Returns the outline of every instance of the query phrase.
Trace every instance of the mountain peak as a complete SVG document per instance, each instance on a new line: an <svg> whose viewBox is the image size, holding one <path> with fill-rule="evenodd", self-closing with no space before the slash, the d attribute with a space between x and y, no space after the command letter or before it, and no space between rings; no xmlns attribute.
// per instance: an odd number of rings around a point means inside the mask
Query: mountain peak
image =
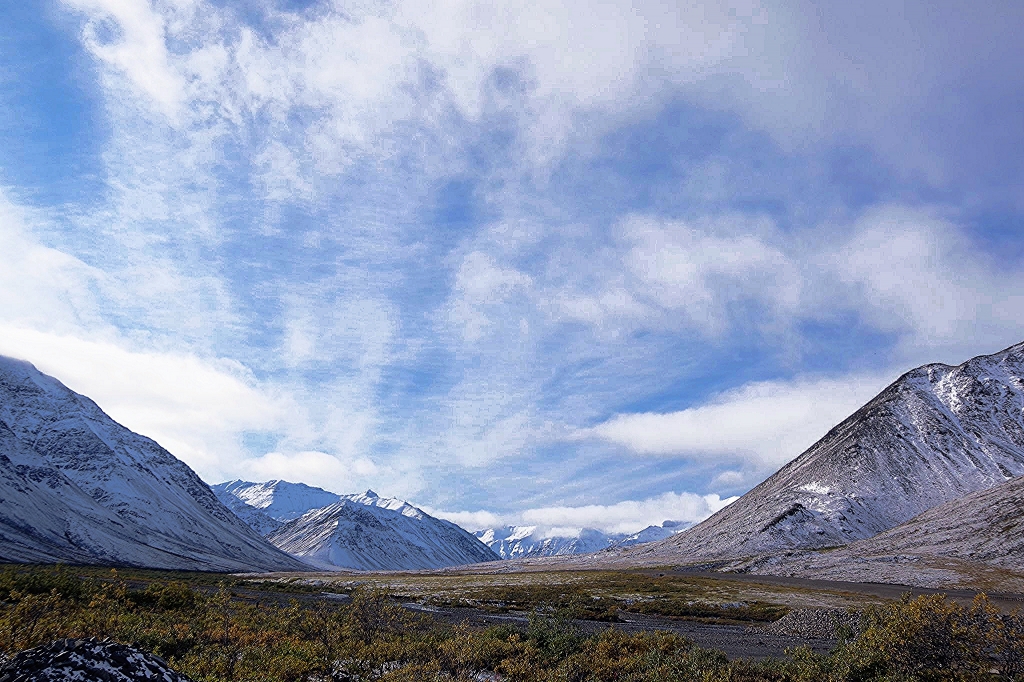
<svg viewBox="0 0 1024 682"><path fill-rule="evenodd" d="M23 361L0 356L0 497L5 500L0 512L0 560L127 565L189 570L301 570L304 565L271 546L233 515L190 468L149 438L135 433L111 419L95 403Z"/></svg>
<svg viewBox="0 0 1024 682"><path fill-rule="evenodd" d="M866 539L896 526L929 509L976 491L988 489L1024 472L1024 344L1018 344L991 355L979 356L955 366L931 364L909 371L824 436L821 440L738 500L696 526L654 545L631 551L652 559L662 555L690 561L739 558L788 550L821 548Z"/></svg>
<svg viewBox="0 0 1024 682"><path fill-rule="evenodd" d="M373 490L344 496L302 484L277 481L243 486L226 483L213 486L215 493L244 520L278 547L323 569L390 570L430 569L493 560L499 558L473 536L454 524L434 518L403 500L382 498Z"/></svg>

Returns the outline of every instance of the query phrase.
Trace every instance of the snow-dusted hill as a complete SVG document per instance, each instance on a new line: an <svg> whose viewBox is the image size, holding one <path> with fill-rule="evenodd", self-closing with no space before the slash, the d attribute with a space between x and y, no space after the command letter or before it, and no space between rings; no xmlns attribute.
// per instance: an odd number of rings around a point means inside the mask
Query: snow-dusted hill
<svg viewBox="0 0 1024 682"><path fill-rule="evenodd" d="M333 504L341 500L342 496L316 487L280 480L258 483L237 480L210 486L221 501L234 510L237 503L241 502L248 508L258 510L267 517L282 523L295 519L312 510Z"/></svg>
<svg viewBox="0 0 1024 682"><path fill-rule="evenodd" d="M979 357L954 367L934 363L908 372L796 459L735 502L693 528L665 540L629 549L622 557L644 562L661 561L687 562L758 555L787 549L838 546L877 535L939 505L997 485L1024 472L1024 343L998 353Z"/></svg>
<svg viewBox="0 0 1024 682"><path fill-rule="evenodd" d="M661 526L649 526L616 542L613 547L620 548L625 548L656 541L662 540L682 531L694 524L690 522L666 521Z"/></svg>
<svg viewBox="0 0 1024 682"><path fill-rule="evenodd" d="M379 497L370 491L362 495L347 496L335 504L311 511L269 535L267 539L282 549L317 565L364 570L408 570L437 568L496 560L497 556L473 536L453 523L435 518L400 500Z"/></svg>
<svg viewBox="0 0 1024 682"><path fill-rule="evenodd" d="M115 564L191 570L301 570L307 567L267 543L227 509L191 469L154 442L115 423L90 399L75 393L26 362L0 356L0 560L19 562L66 562L96 564Z"/></svg>
<svg viewBox="0 0 1024 682"><path fill-rule="evenodd" d="M1024 566L1024 477L1018 477L996 486L935 507L902 524L868 539L857 541L842 547L823 551L803 550L778 552L740 561L722 568L754 573L861 582L880 582L931 587L976 586L980 583L1005 586L1012 591L1019 590L1021 571ZM1015 571L1017 575L999 573L997 569ZM1018 583L1016 587L1009 586L1007 580Z"/></svg>
<svg viewBox="0 0 1024 682"><path fill-rule="evenodd" d="M268 540L284 550L324 568L343 568L363 570L405 570L437 568L496 560L497 556L470 534L454 524L433 517L402 500L378 497L373 491L343 496L310 486L282 481L259 483L234 481L213 486L214 491L230 508L240 504L239 515L257 529L279 524L266 533Z"/></svg>
<svg viewBox="0 0 1024 682"><path fill-rule="evenodd" d="M1024 477L1018 477L989 489L983 490L933 508L903 524L871 538L853 543L842 549L842 554L850 558L888 554L921 554L952 557L1020 570L1024 567Z"/></svg>

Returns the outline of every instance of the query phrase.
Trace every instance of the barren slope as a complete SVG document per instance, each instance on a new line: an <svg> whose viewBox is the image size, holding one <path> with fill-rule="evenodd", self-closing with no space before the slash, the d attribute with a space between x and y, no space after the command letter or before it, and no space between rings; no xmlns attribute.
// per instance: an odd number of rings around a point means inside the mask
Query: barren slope
<svg viewBox="0 0 1024 682"><path fill-rule="evenodd" d="M995 354L975 358L956 367L932 364L908 372L792 462L729 506L693 528L660 542L652 543L621 553L618 557L647 563L661 561L678 563L744 557L791 549L836 546L874 536L941 504L996 486L1024 471L1024 343Z"/></svg>
<svg viewBox="0 0 1024 682"><path fill-rule="evenodd" d="M191 469L153 441L116 423L90 400L24 362L0 356L0 561L97 563L198 570L302 570L305 566L264 541L217 500L211 490Z"/></svg>

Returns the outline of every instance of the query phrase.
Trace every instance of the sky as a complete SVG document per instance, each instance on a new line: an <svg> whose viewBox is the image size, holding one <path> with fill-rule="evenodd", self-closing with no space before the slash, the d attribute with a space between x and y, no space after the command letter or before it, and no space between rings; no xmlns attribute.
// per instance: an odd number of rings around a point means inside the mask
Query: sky
<svg viewBox="0 0 1024 682"><path fill-rule="evenodd" d="M1016 0L812 2L537 2L261 0L27 0L9 5L0 28L0 353L28 360L96 402L119 422L160 442L207 481L286 479L347 493L373 488L475 529L507 523L626 532L669 519L699 521L791 460L903 372L927 362L956 363L1024 341L1024 4Z"/></svg>

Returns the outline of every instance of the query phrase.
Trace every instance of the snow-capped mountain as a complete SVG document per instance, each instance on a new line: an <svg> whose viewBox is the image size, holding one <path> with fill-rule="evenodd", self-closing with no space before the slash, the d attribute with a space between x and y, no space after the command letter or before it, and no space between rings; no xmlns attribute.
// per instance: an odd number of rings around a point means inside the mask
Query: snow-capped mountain
<svg viewBox="0 0 1024 682"><path fill-rule="evenodd" d="M595 529L582 529L579 533L569 536L546 536L535 526L505 526L478 531L473 534L503 559L512 559L586 554L612 548L625 548L666 538L688 527L688 522L666 521L660 526L650 526L630 535L623 533L611 534Z"/></svg>
<svg viewBox="0 0 1024 682"><path fill-rule="evenodd" d="M667 520L660 526L649 526L614 543L614 547L621 548L629 547L665 539L693 525L691 522L684 522Z"/></svg>
<svg viewBox="0 0 1024 682"><path fill-rule="evenodd" d="M563 536L545 537L536 526L505 526L475 532L476 537L502 558L509 559L555 556L590 553L605 549L626 538L624 534L610 535L595 529L584 529L574 536Z"/></svg>
<svg viewBox="0 0 1024 682"><path fill-rule="evenodd" d="M456 525L433 517L402 500L381 497L372 491L343 496L310 486L282 481L259 483L235 481L213 486L214 491L231 509L240 504L238 515L258 530L279 524L266 533L267 539L280 548L320 567L365 570L408 570L437 568L496 560L497 556L470 534Z"/></svg>
<svg viewBox="0 0 1024 682"><path fill-rule="evenodd" d="M225 507L191 469L150 439L132 432L107 416L93 401L74 392L26 362L0 356L0 526L0 560L19 562L65 562L198 570L301 570L309 568L264 541Z"/></svg>
<svg viewBox="0 0 1024 682"><path fill-rule="evenodd" d="M295 519L312 510L333 504L341 500L342 496L316 487L280 480L258 483L237 480L210 486L220 500L234 510L233 504L240 502L251 509L258 510L268 517L282 523Z"/></svg>
<svg viewBox="0 0 1024 682"><path fill-rule="evenodd" d="M266 536L282 527L285 522L276 519L268 514L263 510L247 504L233 495L217 491L216 486L211 486L220 501L240 519L261 536Z"/></svg>
<svg viewBox="0 0 1024 682"><path fill-rule="evenodd" d="M370 490L361 495L346 496L340 501L321 509L316 509L290 522L266 538L275 545L316 565L363 570L409 570L438 568L497 560L497 556L473 536L453 523L432 517L403 501L391 498L380 498Z"/></svg>
<svg viewBox="0 0 1024 682"><path fill-rule="evenodd" d="M736 501L693 528L665 540L627 550L626 556L643 561L694 561L752 556L789 549L837 546L874 536L939 505L997 485L1024 472L1024 343L998 353L975 358L955 367L933 363L908 372L792 462Z"/></svg>

